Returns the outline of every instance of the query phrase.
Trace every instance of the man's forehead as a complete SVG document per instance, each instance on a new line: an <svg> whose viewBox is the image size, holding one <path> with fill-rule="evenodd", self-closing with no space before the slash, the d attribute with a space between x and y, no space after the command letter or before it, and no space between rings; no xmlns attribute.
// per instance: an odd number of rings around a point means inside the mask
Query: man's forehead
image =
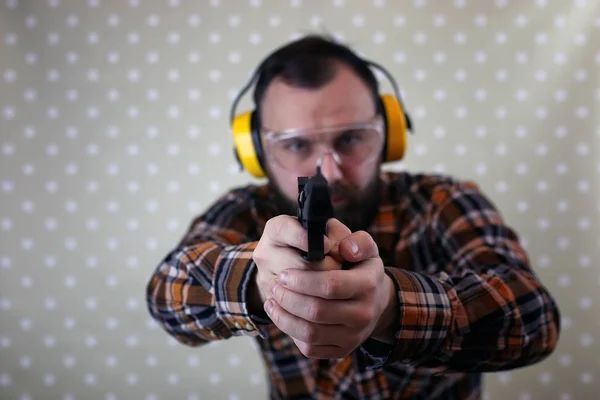
<svg viewBox="0 0 600 400"><path fill-rule="evenodd" d="M339 73L328 83L319 89L295 87L287 84L280 79L274 80L267 90L261 106L261 122L263 126L276 130L282 130L292 128L314 128L338 125L364 121L374 114L375 108L371 91L359 78L352 74L346 73Z"/></svg>
<svg viewBox="0 0 600 400"><path fill-rule="evenodd" d="M290 108L284 107L282 103L279 103L279 107L265 111L261 116L261 124L263 129L281 132L285 131L296 130L309 131L313 130L334 129L340 127L367 122L375 116L375 111L374 107L360 107L344 102L336 102L325 110L317 110L309 108L303 108L299 102L291 101Z"/></svg>

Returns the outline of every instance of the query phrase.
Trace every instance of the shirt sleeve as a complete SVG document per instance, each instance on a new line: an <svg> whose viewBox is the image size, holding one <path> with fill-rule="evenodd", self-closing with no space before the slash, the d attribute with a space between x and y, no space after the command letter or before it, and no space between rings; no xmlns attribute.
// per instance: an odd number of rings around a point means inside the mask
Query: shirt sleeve
<svg viewBox="0 0 600 400"><path fill-rule="evenodd" d="M151 276L146 287L147 306L151 316L171 335L180 342L192 346L202 345L207 342L242 335L262 335L261 326L269 321L251 314L247 307L248 289L256 268L252 255L257 242L251 233L255 227L248 205L248 193L238 190L229 193L215 203L203 214L195 219L178 245L164 257Z"/></svg>
<svg viewBox="0 0 600 400"><path fill-rule="evenodd" d="M387 363L397 362L430 368L439 371L483 372L505 370L540 362L556 348L560 330L560 315L556 302L534 273L515 232L507 226L494 206L471 181L449 185L433 194L433 208L428 217L430 240L440 264L436 274L423 274L386 266L386 271L396 286L399 317L396 327L396 342L390 346L370 339L360 348L372 361L371 368L377 368Z"/></svg>

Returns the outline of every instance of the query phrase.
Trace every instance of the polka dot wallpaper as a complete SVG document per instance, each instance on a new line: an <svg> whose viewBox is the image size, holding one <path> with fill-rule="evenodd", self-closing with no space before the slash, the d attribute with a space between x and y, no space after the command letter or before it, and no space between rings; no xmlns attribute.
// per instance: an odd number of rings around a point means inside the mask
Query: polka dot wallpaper
<svg viewBox="0 0 600 400"><path fill-rule="evenodd" d="M225 190L255 180L236 168L228 124L229 105L256 65L272 48L307 32L331 33L367 57L385 65L397 80L416 125L405 161L385 168L447 173L477 181L520 234L540 277L556 297L562 312L562 338L554 354L542 363L523 369L485 375L485 399L592 399L600 388L600 55L600 2L591 0L455 0L439 1L427 0L249 0L155 1L147 0L1 0L0 15L0 399L267 399L264 369L252 340L240 337L194 349L177 344L151 320L145 306L145 283L159 261L178 241L192 219ZM247 96L240 106L240 112L252 106ZM382 78L383 91L392 89Z"/></svg>

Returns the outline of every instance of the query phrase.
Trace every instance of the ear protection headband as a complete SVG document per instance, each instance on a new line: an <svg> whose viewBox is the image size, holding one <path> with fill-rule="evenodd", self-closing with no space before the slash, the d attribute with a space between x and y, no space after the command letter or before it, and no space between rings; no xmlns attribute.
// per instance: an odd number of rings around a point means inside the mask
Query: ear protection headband
<svg viewBox="0 0 600 400"><path fill-rule="evenodd" d="M233 101L230 113L230 119L234 145L234 155L241 169L245 169L256 178L266 177L263 150L260 134L261 125L256 110L251 110L237 115L235 114L237 105L243 96L258 79L262 71L263 62L256 70L250 80ZM382 154L384 163L402 160L405 154L407 145L408 131L413 132L412 123L404 104L397 85L390 73L382 66L374 62L360 58L365 64L381 71L391 83L395 94L381 94L378 99L377 110L379 114L383 116L385 140Z"/></svg>

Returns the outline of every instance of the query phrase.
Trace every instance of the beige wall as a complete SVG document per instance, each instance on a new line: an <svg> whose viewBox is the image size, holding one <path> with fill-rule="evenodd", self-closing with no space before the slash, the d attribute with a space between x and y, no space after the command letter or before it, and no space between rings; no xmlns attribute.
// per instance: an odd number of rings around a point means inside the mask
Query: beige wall
<svg viewBox="0 0 600 400"><path fill-rule="evenodd" d="M297 32L332 32L390 69L401 85L417 128L404 164L390 167L422 171L442 171L477 180L523 237L537 271L559 301L563 317L563 334L556 354L537 366L488 376L484 382L488 399L581 399L600 389L600 267L599 188L600 166L600 5L598 1L425 1L149 1L69 0L28 1L4 0L0 6L0 86L1 160L0 398L164 399L253 399L266 397L263 368L251 341L239 338L197 349L177 345L150 321L144 303L145 284L156 264L179 239L191 219L227 188L251 180L234 169L227 118L230 100L262 56Z"/></svg>

